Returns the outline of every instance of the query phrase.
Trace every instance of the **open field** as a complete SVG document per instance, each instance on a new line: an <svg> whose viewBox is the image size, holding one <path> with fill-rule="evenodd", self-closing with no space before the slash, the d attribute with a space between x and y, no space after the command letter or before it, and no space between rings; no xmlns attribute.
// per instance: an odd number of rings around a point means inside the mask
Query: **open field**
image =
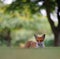
<svg viewBox="0 0 60 59"><path fill-rule="evenodd" d="M52 47L40 48L36 49L32 48L28 49L14 48L0 47L0 59L60 59L60 47Z"/></svg>

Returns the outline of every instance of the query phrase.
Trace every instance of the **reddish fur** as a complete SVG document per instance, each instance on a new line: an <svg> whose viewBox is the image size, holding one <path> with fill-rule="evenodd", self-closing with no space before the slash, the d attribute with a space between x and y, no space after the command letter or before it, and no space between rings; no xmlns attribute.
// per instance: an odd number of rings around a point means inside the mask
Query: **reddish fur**
<svg viewBox="0 0 60 59"><path fill-rule="evenodd" d="M30 41L28 41L25 46L25 48L30 48L31 47L35 48L36 46L36 42Z"/></svg>

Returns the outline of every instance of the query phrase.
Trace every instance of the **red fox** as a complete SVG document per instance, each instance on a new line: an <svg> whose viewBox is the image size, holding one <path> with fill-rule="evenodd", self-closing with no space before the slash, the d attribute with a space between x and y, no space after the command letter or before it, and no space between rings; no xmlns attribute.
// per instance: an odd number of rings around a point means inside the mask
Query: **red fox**
<svg viewBox="0 0 60 59"><path fill-rule="evenodd" d="M36 42L31 41L27 41L26 45L25 43L25 48L31 48L29 47L33 48L44 47L46 46L44 44L45 34L44 34L41 36L34 34L34 36L36 40Z"/></svg>

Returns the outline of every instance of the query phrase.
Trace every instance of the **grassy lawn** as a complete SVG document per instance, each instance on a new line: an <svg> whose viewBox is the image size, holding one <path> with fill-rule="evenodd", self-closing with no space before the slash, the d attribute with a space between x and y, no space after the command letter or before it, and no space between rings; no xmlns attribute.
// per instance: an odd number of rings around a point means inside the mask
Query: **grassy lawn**
<svg viewBox="0 0 60 59"><path fill-rule="evenodd" d="M28 49L14 48L0 47L0 59L60 59L60 47L50 47L42 48L34 49L32 48Z"/></svg>

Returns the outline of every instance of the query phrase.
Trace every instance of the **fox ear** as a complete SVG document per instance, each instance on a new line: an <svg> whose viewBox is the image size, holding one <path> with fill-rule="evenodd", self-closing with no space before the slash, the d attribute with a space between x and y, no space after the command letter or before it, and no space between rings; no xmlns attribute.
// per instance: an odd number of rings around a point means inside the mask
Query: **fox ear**
<svg viewBox="0 0 60 59"><path fill-rule="evenodd" d="M43 34L43 38L45 38L45 34Z"/></svg>
<svg viewBox="0 0 60 59"><path fill-rule="evenodd" d="M34 34L34 37L37 38L37 36L38 35Z"/></svg>

